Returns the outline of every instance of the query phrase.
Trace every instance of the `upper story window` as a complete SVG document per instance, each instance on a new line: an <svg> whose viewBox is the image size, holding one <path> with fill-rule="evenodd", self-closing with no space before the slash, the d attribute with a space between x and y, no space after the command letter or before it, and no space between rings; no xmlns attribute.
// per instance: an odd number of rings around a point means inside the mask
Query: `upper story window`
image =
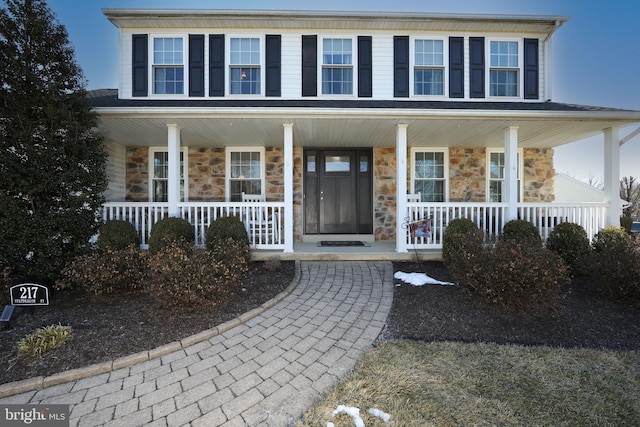
<svg viewBox="0 0 640 427"><path fill-rule="evenodd" d="M519 44L515 41L490 41L490 96L507 97L519 97Z"/></svg>
<svg viewBox="0 0 640 427"><path fill-rule="evenodd" d="M414 95L444 95L444 44L442 40L415 40L414 49Z"/></svg>
<svg viewBox="0 0 640 427"><path fill-rule="evenodd" d="M153 84L154 94L184 94L184 69L183 38L177 37L157 37L153 39Z"/></svg>
<svg viewBox="0 0 640 427"><path fill-rule="evenodd" d="M229 80L230 86L229 94L261 94L261 40L258 38L230 38L230 60L229 64L230 68L230 76Z"/></svg>
<svg viewBox="0 0 640 427"><path fill-rule="evenodd" d="M412 157L411 167L412 171L411 179L412 185L412 192L415 194L420 193L420 201L425 202L443 202L447 201L448 193L448 149L418 149L416 148L411 151Z"/></svg>
<svg viewBox="0 0 640 427"><path fill-rule="evenodd" d="M353 43L352 39L328 38L323 39L322 50L322 94L328 94L352 95L353 91Z"/></svg>

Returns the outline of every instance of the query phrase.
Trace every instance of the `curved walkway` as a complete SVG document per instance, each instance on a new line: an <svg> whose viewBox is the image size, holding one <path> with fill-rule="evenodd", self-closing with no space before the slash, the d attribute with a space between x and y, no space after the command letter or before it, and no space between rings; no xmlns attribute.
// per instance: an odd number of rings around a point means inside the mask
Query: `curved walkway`
<svg viewBox="0 0 640 427"><path fill-rule="evenodd" d="M381 333L392 303L393 289L393 270L390 262L364 262L301 262L299 283L290 294L272 307L219 335L162 356L106 373L0 399L0 403L37 404L70 404L72 426L229 426L291 426L318 399L354 368L356 363Z"/></svg>

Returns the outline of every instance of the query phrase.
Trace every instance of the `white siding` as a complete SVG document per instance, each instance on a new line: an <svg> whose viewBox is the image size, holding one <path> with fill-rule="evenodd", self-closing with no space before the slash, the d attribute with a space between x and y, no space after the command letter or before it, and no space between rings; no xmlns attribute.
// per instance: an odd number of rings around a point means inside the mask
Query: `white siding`
<svg viewBox="0 0 640 427"><path fill-rule="evenodd" d="M106 168L106 173L109 180L108 187L104 194L105 197L108 202L121 201L125 201L126 161L126 150L124 146L116 144L112 142L105 142L105 146L107 150L108 156Z"/></svg>
<svg viewBox="0 0 640 427"><path fill-rule="evenodd" d="M123 32L120 36L120 68L119 91L120 98L132 98L132 34L128 32Z"/></svg>
<svg viewBox="0 0 640 427"><path fill-rule="evenodd" d="M266 34L281 34L281 99L302 99L302 34L314 34L318 36L318 55L321 56L321 42L323 36L336 35L355 38L359 35L372 35L372 79L373 93L372 98L361 98L379 100L393 100L394 74L394 54L393 41L395 35L406 35L410 37L424 37L443 38L447 50L449 37L464 37L464 100L475 102L489 99L495 101L524 101L524 97L503 99L496 97L489 98L489 65L488 61L489 49L488 41L492 38L504 38L505 34L463 33L408 33L399 34L389 31L372 31L365 34L343 32L337 33L319 30L313 32L292 30L284 31L275 31L271 29L253 29L242 32L243 36L253 32L263 38ZM141 28L124 30L120 36L120 56L119 97L127 99L132 98L132 34L161 34L157 29ZM486 99L470 98L469 37L484 37L486 61L485 67L485 87ZM550 81L545 74L550 73L550 43L538 34L513 34L506 37L522 41L526 38L539 38L539 100L543 101L550 98ZM240 34L235 30L231 32L224 29L194 29L185 28L179 32L173 31L183 37L189 34L205 34L205 99L209 97L209 35L222 33L226 35ZM327 99L332 97L321 95L321 72L319 63L318 68L318 99ZM357 100L357 63L354 63L354 93L351 98ZM448 84L449 63L445 63L445 84ZM425 99L424 97L409 97L402 100ZM185 69L185 88L188 84L187 77L189 72ZM148 88L150 94L152 82L148 81ZM180 99L188 98L184 95L176 95ZM447 97L435 97L435 99L447 100ZM358 57L354 48L354 58ZM225 73L228 80L228 68ZM228 81L224 84L228 89ZM521 84L520 93L524 89ZM455 101L463 100L456 97ZM151 71L148 77L151 81Z"/></svg>
<svg viewBox="0 0 640 427"><path fill-rule="evenodd" d="M372 75L373 99L393 99L394 81L393 56L393 34L385 34L383 35L373 35L372 40Z"/></svg>
<svg viewBox="0 0 640 427"><path fill-rule="evenodd" d="M298 34L283 34L281 40L281 96L285 99L290 99L301 98L302 88L302 35Z"/></svg>

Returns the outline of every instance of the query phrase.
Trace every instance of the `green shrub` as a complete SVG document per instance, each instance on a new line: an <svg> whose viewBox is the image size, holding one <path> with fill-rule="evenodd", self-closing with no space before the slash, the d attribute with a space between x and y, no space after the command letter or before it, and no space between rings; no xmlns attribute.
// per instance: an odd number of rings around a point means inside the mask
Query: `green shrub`
<svg viewBox="0 0 640 427"><path fill-rule="evenodd" d="M586 273L587 262L591 250L588 236L586 230L581 226L577 224L568 222L557 224L550 233L546 241L546 247L561 256L573 274L582 275Z"/></svg>
<svg viewBox="0 0 640 427"><path fill-rule="evenodd" d="M601 293L607 297L631 303L640 303L640 240L628 238L619 238L618 230L601 234L598 243L598 250L592 252L590 263L590 275L598 282ZM604 245L604 239L608 239Z"/></svg>
<svg viewBox="0 0 640 427"><path fill-rule="evenodd" d="M247 270L246 264L236 265L215 258L209 249L199 249L179 239L171 241L150 257L149 263L152 271L156 273L152 291L170 307L200 308L223 303L228 297L234 286L239 284L242 276Z"/></svg>
<svg viewBox="0 0 640 427"><path fill-rule="evenodd" d="M600 252L608 248L616 248L618 245L631 239L629 235L623 227L607 226L599 231L594 237L592 243L592 247L596 252Z"/></svg>
<svg viewBox="0 0 640 427"><path fill-rule="evenodd" d="M541 246L542 242L539 230L533 223L525 220L511 220L504 225L501 237L502 240L513 240L520 243L533 245L534 246Z"/></svg>
<svg viewBox="0 0 640 427"><path fill-rule="evenodd" d="M195 239L194 228L187 220L176 217L168 217L159 221L152 226L149 237L149 249L151 253L156 253L171 242L178 240L181 238L186 242L193 245Z"/></svg>
<svg viewBox="0 0 640 427"><path fill-rule="evenodd" d="M212 222L205 233L206 248L210 251L216 259L225 261L233 264L238 256L244 258L246 264L250 261L250 252L248 236L244 225L238 217L234 216L229 216L225 217L221 217Z"/></svg>
<svg viewBox="0 0 640 427"><path fill-rule="evenodd" d="M18 342L18 356L27 358L39 356L61 345L68 339L71 334L72 328L69 326L63 326L59 324L40 328L33 333L26 336Z"/></svg>
<svg viewBox="0 0 640 427"><path fill-rule="evenodd" d="M112 220L100 226L97 244L98 248L102 250L120 250L132 245L140 246L140 239L134 225L127 221L121 220Z"/></svg>
<svg viewBox="0 0 640 427"><path fill-rule="evenodd" d="M451 267L459 260L466 257L471 254L475 254L481 250L483 246L484 237L482 232L471 220L464 218L458 218L450 221L444 232L442 254L443 262L447 267Z"/></svg>
<svg viewBox="0 0 640 427"><path fill-rule="evenodd" d="M136 245L130 245L124 249L116 250L95 251L89 254L78 257L66 265L62 271L60 279L56 283L58 289L82 288L95 294L104 294L126 292L142 287L148 276L148 267L145 253Z"/></svg>
<svg viewBox="0 0 640 427"><path fill-rule="evenodd" d="M631 229L634 221L632 217L625 216L621 216L620 219L620 226L625 229L627 233L631 234Z"/></svg>
<svg viewBox="0 0 640 427"><path fill-rule="evenodd" d="M555 307L558 301L560 288L570 281L567 267L559 256L553 252L540 247L508 239L498 241L496 245L484 248L476 255L457 265L453 272L461 287L471 295L509 310L518 311L539 311Z"/></svg>

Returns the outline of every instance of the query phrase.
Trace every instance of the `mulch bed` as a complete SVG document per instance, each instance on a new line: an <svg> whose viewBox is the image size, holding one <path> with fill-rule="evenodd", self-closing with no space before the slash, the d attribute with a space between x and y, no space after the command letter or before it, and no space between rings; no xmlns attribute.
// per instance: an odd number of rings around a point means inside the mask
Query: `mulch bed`
<svg viewBox="0 0 640 427"><path fill-rule="evenodd" d="M262 262L252 262L250 272L226 304L199 311L169 309L152 296L142 293L123 295L116 297L98 297L77 291L67 291L52 294L50 306L25 311L12 321L12 329L0 331L0 360L4 361L0 370L0 384L59 372L109 360L157 347L218 325L236 317L268 301L290 285L295 273L294 261L283 262L277 271L268 271ZM588 278L573 279L567 298L561 301L558 311L535 315L524 315L506 312L468 297L459 286L428 285L416 287L396 281L393 304L382 339L399 338L432 341L449 340L467 342L487 342L606 349L640 349L640 308L606 300L598 294L595 283ZM17 359L15 348L19 339L39 327L59 323L73 326L73 336L69 342L43 357L26 361ZM394 263L394 271L423 272L441 281L453 281L451 274L440 262Z"/></svg>
<svg viewBox="0 0 640 427"><path fill-rule="evenodd" d="M560 292L566 296L559 301L557 310L534 314L520 314L506 311L469 297L459 286L428 285L417 287L395 280L394 302L387 323L385 337L433 341L491 342L502 344L544 345L569 348L578 347L606 349L640 350L640 307L608 300L599 294L596 282L587 277L573 278L570 286ZM439 262L424 262L419 264L413 263L394 263L394 271L421 272L441 281L454 281L452 273Z"/></svg>

